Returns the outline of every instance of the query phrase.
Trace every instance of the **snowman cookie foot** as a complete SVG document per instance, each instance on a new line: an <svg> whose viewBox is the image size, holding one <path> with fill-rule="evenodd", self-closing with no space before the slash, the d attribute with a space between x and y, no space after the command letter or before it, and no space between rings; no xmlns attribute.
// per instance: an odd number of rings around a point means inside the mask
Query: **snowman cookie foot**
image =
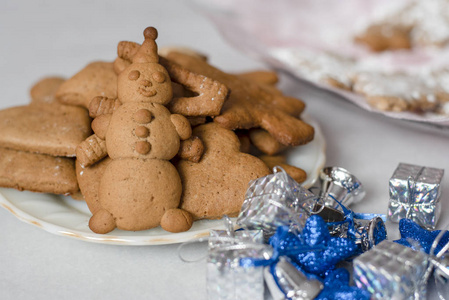
<svg viewBox="0 0 449 300"><path fill-rule="evenodd" d="M190 229L193 223L193 219L192 215L188 212L182 209L174 208L175 209L170 209L165 212L161 220L161 227L165 230L174 233L182 232L186 231Z"/></svg>
<svg viewBox="0 0 449 300"><path fill-rule="evenodd" d="M102 209L98 211L90 218L89 224L89 228L94 232L100 234L105 234L109 232L110 232L116 228L116 223L111 213L103 209Z"/></svg>

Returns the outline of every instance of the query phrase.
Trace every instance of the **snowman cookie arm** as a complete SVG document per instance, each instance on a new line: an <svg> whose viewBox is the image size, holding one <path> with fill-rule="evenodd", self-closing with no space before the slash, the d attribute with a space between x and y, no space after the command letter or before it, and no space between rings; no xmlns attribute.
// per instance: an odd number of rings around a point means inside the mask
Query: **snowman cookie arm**
<svg viewBox="0 0 449 300"><path fill-rule="evenodd" d="M107 130L109 126L112 115L113 114L102 114L97 117L92 121L91 125L92 129L97 136L101 139L105 140Z"/></svg>
<svg viewBox="0 0 449 300"><path fill-rule="evenodd" d="M188 120L183 116L179 114L172 114L170 117L171 121L175 127L177 133L178 133L180 140L185 140L190 138L192 134L192 131L191 126Z"/></svg>
<svg viewBox="0 0 449 300"><path fill-rule="evenodd" d="M84 167L89 167L102 159L108 155L105 139L106 133L113 113L121 104L120 100L99 96L93 98L89 106L89 115L94 119L91 125L94 134L89 137L78 145L76 151L76 156L79 163Z"/></svg>
<svg viewBox="0 0 449 300"><path fill-rule="evenodd" d="M131 64L133 56L137 53L141 45L137 43L128 41L122 41L118 43L117 50L118 57L114 60L113 67L116 74L119 74Z"/></svg>
<svg viewBox="0 0 449 300"><path fill-rule="evenodd" d="M198 163L200 160L204 152L204 145L201 139L197 136L192 136L188 139L183 141L181 141L180 146L178 153L178 157L184 160L187 160L191 162Z"/></svg>
<svg viewBox="0 0 449 300"><path fill-rule="evenodd" d="M95 133L85 140L78 145L76 149L76 157L78 161L82 167L88 167L99 161L108 155L105 140L100 138Z"/></svg>
<svg viewBox="0 0 449 300"><path fill-rule="evenodd" d="M97 96L92 99L89 105L89 115L90 117L95 118L101 115L110 114L112 114L119 106L120 108L121 103L118 99L114 99L101 96Z"/></svg>
<svg viewBox="0 0 449 300"><path fill-rule="evenodd" d="M175 127L181 140L180 147L177 155L182 159L191 161L192 162L198 162L201 158L204 151L204 146L200 138L196 136L192 136L192 131L190 123L184 116L177 114L171 114L171 120Z"/></svg>

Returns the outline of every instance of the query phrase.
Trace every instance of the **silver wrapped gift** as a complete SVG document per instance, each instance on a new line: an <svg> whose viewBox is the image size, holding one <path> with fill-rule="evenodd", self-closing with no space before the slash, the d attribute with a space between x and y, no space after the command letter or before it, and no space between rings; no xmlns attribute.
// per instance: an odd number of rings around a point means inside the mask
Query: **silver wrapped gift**
<svg viewBox="0 0 449 300"><path fill-rule="evenodd" d="M391 241L385 240L370 250L355 258L353 262L354 270L354 280L357 286L366 290L371 293L373 299L426 299L426 274L428 266L428 257L424 252L416 251L412 249Z"/></svg>
<svg viewBox="0 0 449 300"><path fill-rule="evenodd" d="M273 168L273 174L265 176L251 182L245 196L244 202L237 220L237 224L246 229L259 229L263 230L266 237L272 235L279 226L288 226L293 224L302 229L309 214L316 202L317 196L301 186L280 167Z"/></svg>
<svg viewBox="0 0 449 300"><path fill-rule="evenodd" d="M263 233L259 230L242 230L233 232L227 231L212 230L210 233L207 264L207 289L208 299L221 300L244 300L248 299L263 300L264 290L263 267L244 267L240 266L240 259L248 257L261 258L267 258L266 246L262 245L263 241Z"/></svg>
<svg viewBox="0 0 449 300"><path fill-rule="evenodd" d="M388 212L388 217L391 222L399 222L400 219L407 218L411 219L426 229L435 229L439 217L441 205L439 200L441 191L440 186L444 171L443 169L432 168L400 163L391 178L389 184L389 192L390 196Z"/></svg>

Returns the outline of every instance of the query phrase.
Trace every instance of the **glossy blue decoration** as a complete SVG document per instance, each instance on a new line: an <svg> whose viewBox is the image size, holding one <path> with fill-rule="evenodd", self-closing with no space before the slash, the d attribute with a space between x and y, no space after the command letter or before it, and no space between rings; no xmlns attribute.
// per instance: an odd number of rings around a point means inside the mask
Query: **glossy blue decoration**
<svg viewBox="0 0 449 300"><path fill-rule="evenodd" d="M307 219L304 229L301 234L297 235L290 233L288 227L283 226L279 227L275 234L270 240L270 244L273 248L273 256L269 259L258 259L250 257L240 259L240 265L249 267L252 266L267 266L276 263L280 256L284 255L290 257L294 263L298 264L301 270L307 273L318 275L324 274L327 270L334 269L337 263L354 255L358 252L358 247L353 240L345 238L332 237L328 230L328 226L320 216L313 215Z"/></svg>
<svg viewBox="0 0 449 300"><path fill-rule="evenodd" d="M370 300L371 295L368 291L358 288L354 286L349 286L349 282L350 276L349 272L345 269L339 268L328 272L324 280L324 289L314 300Z"/></svg>
<svg viewBox="0 0 449 300"><path fill-rule="evenodd" d="M313 215L307 219L304 229L301 235L304 244L312 249L322 249L313 251L299 253L295 255L291 255L290 258L301 266L301 267L305 272L318 275L322 274L326 271L334 268L337 263L354 255L358 252L358 247L353 240L345 238L332 237L328 230L328 226L320 216Z"/></svg>
<svg viewBox="0 0 449 300"><path fill-rule="evenodd" d="M435 239L442 230L429 231L423 228L419 225L410 219L401 219L399 223L399 228L401 236L401 239L394 241L408 247L415 248L414 245L410 244L409 239L413 240L419 243L425 253L429 254L433 243ZM435 249L434 253L438 253L442 248L446 244L449 242L449 232L446 232L441 239ZM420 249L414 249L417 250L422 250Z"/></svg>
<svg viewBox="0 0 449 300"><path fill-rule="evenodd" d="M312 247L302 241L300 236L296 235L289 231L289 226L279 226L276 232L270 239L270 244L273 250L272 255L269 259L261 259L250 257L242 258L240 261L240 265L244 267L271 266L270 265L277 263L280 256L294 256L300 253L307 253L313 251L322 251L324 248L320 245L316 247Z"/></svg>

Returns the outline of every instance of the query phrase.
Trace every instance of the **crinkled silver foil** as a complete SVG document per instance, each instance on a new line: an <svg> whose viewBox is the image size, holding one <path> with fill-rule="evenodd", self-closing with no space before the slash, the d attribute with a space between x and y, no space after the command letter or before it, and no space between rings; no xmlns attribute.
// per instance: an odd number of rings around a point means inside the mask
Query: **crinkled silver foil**
<svg viewBox="0 0 449 300"><path fill-rule="evenodd" d="M388 217L391 222L399 222L400 219L407 218L411 219L426 229L435 229L440 214L441 204L439 200L440 196L440 184L444 173L443 169L432 168L400 163L391 178L389 184L390 196L388 212Z"/></svg>

